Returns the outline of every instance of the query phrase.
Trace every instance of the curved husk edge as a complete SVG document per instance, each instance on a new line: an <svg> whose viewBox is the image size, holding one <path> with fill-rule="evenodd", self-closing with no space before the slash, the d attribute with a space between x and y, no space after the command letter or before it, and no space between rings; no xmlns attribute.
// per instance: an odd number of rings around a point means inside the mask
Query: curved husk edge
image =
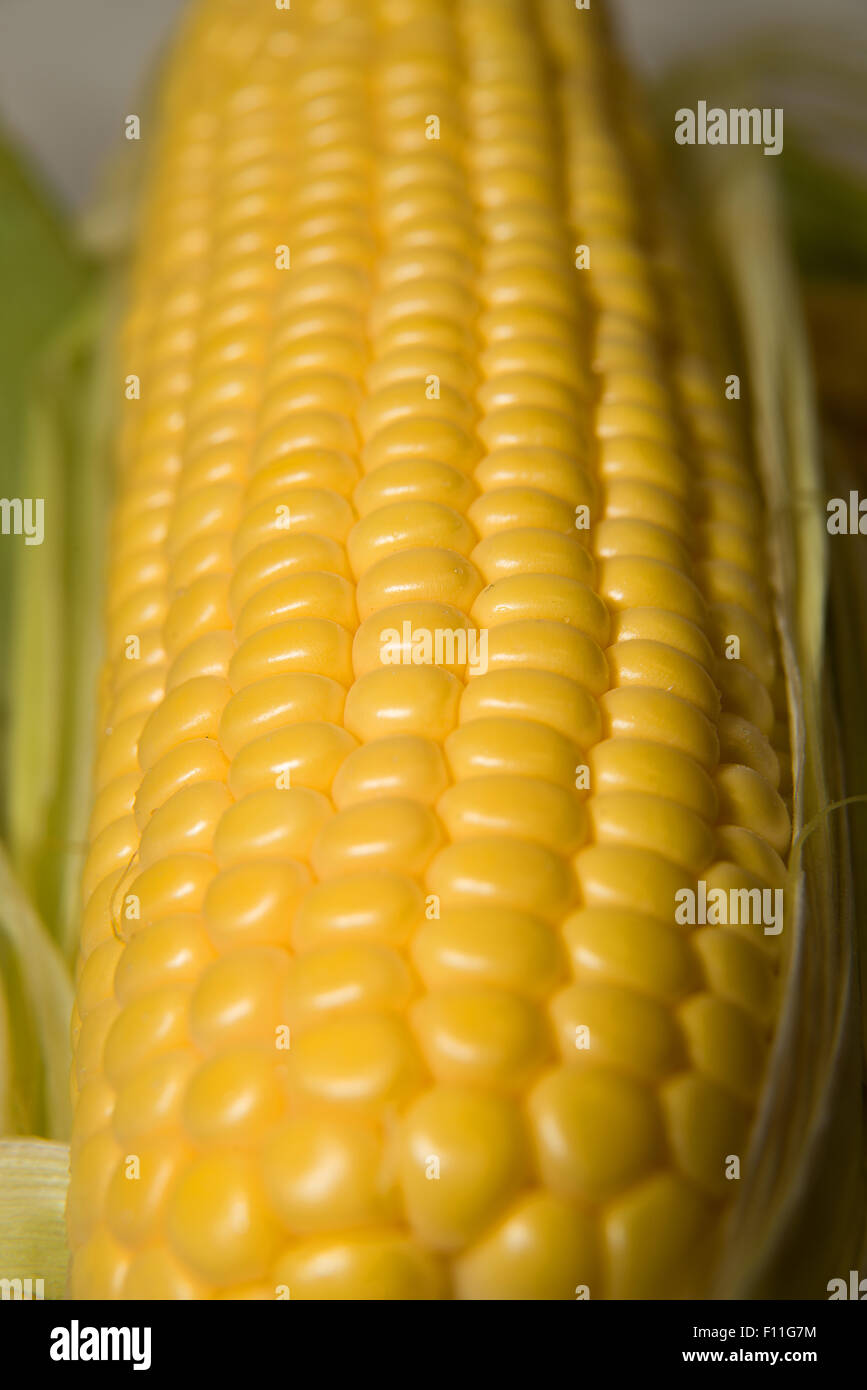
<svg viewBox="0 0 867 1390"><path fill-rule="evenodd" d="M712 1292L713 1297L823 1298L829 1281L856 1267L864 1216L862 1060L856 938L849 843L845 817L830 808L846 794L840 738L828 680L826 634L829 571L823 470L807 345L795 280L774 185L761 166L738 151L727 162L726 175L705 190L723 272L732 292L749 371L754 450L768 505L768 547L778 629L789 696L793 770L793 847L786 901L781 1013L739 1194L734 1206Z"/></svg>

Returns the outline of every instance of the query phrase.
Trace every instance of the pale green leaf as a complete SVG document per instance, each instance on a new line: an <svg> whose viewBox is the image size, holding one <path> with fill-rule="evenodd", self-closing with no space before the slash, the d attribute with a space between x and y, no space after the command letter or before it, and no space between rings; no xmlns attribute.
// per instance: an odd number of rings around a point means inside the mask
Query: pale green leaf
<svg viewBox="0 0 867 1390"><path fill-rule="evenodd" d="M15 878L6 853L0 847L0 968L5 1004L5 1048L0 1045L0 1057L4 1062L4 1074L0 1081L0 1096L4 1096L6 1111L0 1118L6 1133L41 1134L51 1138L66 1138L69 1128L70 1021L72 1009L72 981L62 956Z"/></svg>
<svg viewBox="0 0 867 1390"><path fill-rule="evenodd" d="M47 339L85 290L88 270L73 247L68 229L45 195L6 143L0 138L0 303L2 307L2 329L0 333L0 497L34 497L22 458L24 404L35 363ZM12 568L21 538L2 537L0 545L0 650L8 654L10 635L10 600L13 596ZM11 663L4 661L0 667L0 835L8 825L7 803L5 798L10 694L5 677Z"/></svg>
<svg viewBox="0 0 867 1390"><path fill-rule="evenodd" d="M0 1280L31 1280L31 1297L42 1296L49 1301L64 1298L68 1259L64 1212L68 1182L69 1152L66 1144L31 1138L0 1140ZM13 1284L9 1291L13 1298L18 1291Z"/></svg>
<svg viewBox="0 0 867 1390"><path fill-rule="evenodd" d="M90 788L94 725L94 695L101 652L108 470L108 438L113 417L110 403L114 379L112 361L115 279L112 275L52 343L34 384L25 455L29 475L45 500L45 538L42 546L18 549L10 669L8 822L11 852L16 870L47 926L68 953L74 950L77 912L77 887L82 865Z"/></svg>

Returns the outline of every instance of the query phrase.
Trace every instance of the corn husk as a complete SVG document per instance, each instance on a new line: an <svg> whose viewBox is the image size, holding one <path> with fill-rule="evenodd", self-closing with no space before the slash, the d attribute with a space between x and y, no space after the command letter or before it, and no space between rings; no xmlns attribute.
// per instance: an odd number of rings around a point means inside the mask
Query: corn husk
<svg viewBox="0 0 867 1390"><path fill-rule="evenodd" d="M826 503L855 485L850 456L822 432L799 279L815 282L833 352L823 353L819 381L825 414L841 409L851 429L852 382L863 379L866 356L853 354L854 291L851 280L867 280L867 262L856 229L867 198L862 137L866 130L863 60L841 53L840 44L818 30L807 45L802 36L755 47L747 62L723 58L670 75L659 93L659 116L670 141L672 112L701 95L722 106L785 106L786 142L782 159L767 160L754 148L689 152L680 165L710 239L737 324L750 403L753 449L768 505L769 551L791 715L794 844L786 904L785 961L780 986L783 1007L747 1163L713 1289L716 1297L827 1298L827 1281L859 1267L865 1224L864 1022L861 981L867 902L867 874L861 866L867 842L867 815L856 804L867 790L867 748L861 706L867 669L867 577L854 537L828 537Z"/></svg>
<svg viewBox="0 0 867 1390"><path fill-rule="evenodd" d="M31 1281L30 1297L56 1300L63 1297L66 1280L67 1262L64 1213L69 1161L67 1145L39 1139L0 1139L0 1279Z"/></svg>
<svg viewBox="0 0 867 1390"><path fill-rule="evenodd" d="M724 268L735 297L750 377L755 450L769 508L769 544L779 629L790 699L794 794L793 815L794 844L787 895L786 957L780 995L784 1001L742 1189L734 1210L716 1288L721 1297L827 1298L827 1281L855 1267L864 1220L862 1059L853 890L846 819L836 812L846 793L840 735L828 674L826 621L830 577L824 479L808 352L797 290L772 183L761 167L736 158L726 181L717 185L711 203Z"/></svg>
<svg viewBox="0 0 867 1390"><path fill-rule="evenodd" d="M5 852L0 847L0 1135L35 1133L54 1138L65 1138L69 1128L69 1070L70 1066L69 1025L73 998L71 978L61 954L14 874Z"/></svg>

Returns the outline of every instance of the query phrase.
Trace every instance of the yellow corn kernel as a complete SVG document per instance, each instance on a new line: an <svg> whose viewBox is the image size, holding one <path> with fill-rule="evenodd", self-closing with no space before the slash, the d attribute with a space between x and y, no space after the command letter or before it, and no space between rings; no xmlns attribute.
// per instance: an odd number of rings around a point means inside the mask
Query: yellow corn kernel
<svg viewBox="0 0 867 1390"><path fill-rule="evenodd" d="M130 1077L120 1084L112 1117L112 1129L120 1143L134 1148L140 1139L175 1133L179 1129L186 1087L196 1068L197 1056L192 1046L154 1056L152 1060L138 1067Z"/></svg>
<svg viewBox="0 0 867 1390"><path fill-rule="evenodd" d="M375 1126L356 1120L318 1115L297 1115L275 1130L263 1150L263 1170L266 1192L285 1229L293 1234L304 1235L393 1222L398 1210L397 1184L388 1178L383 1160L381 1136Z"/></svg>
<svg viewBox="0 0 867 1390"><path fill-rule="evenodd" d="M307 860L316 837L333 812L330 802L321 792L305 787L272 787L254 791L225 809L213 840L212 853L222 869L247 860L263 858Z"/></svg>
<svg viewBox="0 0 867 1390"><path fill-rule="evenodd" d="M678 1171L711 1197L719 1198L725 1195L732 1156L743 1160L749 1113L745 1105L712 1080L691 1072L669 1082L663 1089L661 1103L666 1115L668 1136Z"/></svg>
<svg viewBox="0 0 867 1390"><path fill-rule="evenodd" d="M260 1278L266 1273L279 1249L280 1227L267 1202L258 1172L250 1157L230 1150L224 1153L215 1152L195 1158L175 1182L165 1210L166 1237L171 1252L208 1284L219 1287L232 1283Z"/></svg>
<svg viewBox="0 0 867 1390"><path fill-rule="evenodd" d="M392 1227L385 1227L381 1232L361 1231L321 1238L292 1246L274 1266L275 1286L288 1289L294 1299L430 1300L445 1297L448 1285L441 1266L436 1259Z"/></svg>
<svg viewBox="0 0 867 1390"><path fill-rule="evenodd" d="M453 841L472 839L481 836L498 834L538 841L565 854L582 843L586 837L587 825L582 806L571 792L548 781L524 776L490 776L466 779L449 788L437 803L436 810L447 833Z"/></svg>
<svg viewBox="0 0 867 1390"><path fill-rule="evenodd" d="M611 1298L652 1298L657 1278L662 1277L674 1293L693 1287L700 1276L701 1265L712 1252L712 1236L716 1215L714 1204L702 1196L693 1184L673 1173L658 1173L611 1203L604 1216L605 1242L612 1255L608 1293ZM662 1229L666 1233L663 1249L659 1247L658 1234Z"/></svg>
<svg viewBox="0 0 867 1390"><path fill-rule="evenodd" d="M662 1124L654 1094L636 1081L602 1067L594 1067L591 1072L566 1066L546 1074L530 1093L529 1108L540 1170L547 1185L560 1196L591 1202L604 1200L627 1187L641 1174L655 1166L662 1153Z"/></svg>
<svg viewBox="0 0 867 1390"><path fill-rule="evenodd" d="M396 1011L403 1009L414 993L412 977L402 955L392 947L366 942L348 941L305 952L291 962L284 1001L286 1021L291 1030L302 1031L339 1013L350 1010L385 1009Z"/></svg>
<svg viewBox="0 0 867 1390"><path fill-rule="evenodd" d="M456 1297L467 1300L513 1299L554 1300L574 1299L582 1285L590 1293L597 1284L599 1261L595 1223L583 1209L543 1191L537 1191L519 1200L499 1225L477 1243L469 1247L455 1262Z"/></svg>
<svg viewBox="0 0 867 1390"><path fill-rule="evenodd" d="M450 671L434 666L415 666L385 667L362 674L349 691L345 709L345 728L361 743L396 735L430 736L441 742L457 723L462 684Z"/></svg>
<svg viewBox="0 0 867 1390"><path fill-rule="evenodd" d="M449 734L444 743L444 750L453 781L458 784L464 778L488 775L522 774L571 789L579 790L577 774L580 763L579 750L567 738L546 724L505 717L490 717L464 724Z"/></svg>
<svg viewBox="0 0 867 1390"><path fill-rule="evenodd" d="M232 805L232 799L223 781L201 781L177 790L151 817L140 834L139 859L142 867L146 867L173 853L193 852L208 853L212 848L216 826L224 812Z"/></svg>
<svg viewBox="0 0 867 1390"><path fill-rule="evenodd" d="M521 1091L547 1058L549 1049L543 1021L536 1006L530 1001L507 991L464 989L429 994L412 1007L411 1018L414 1031L427 1066L436 1081L445 1084L477 1084L496 1091Z"/></svg>
<svg viewBox="0 0 867 1390"><path fill-rule="evenodd" d="M600 792L590 801L590 811L595 841L599 846L620 845L652 850L671 859L688 873L696 877L711 860L713 851L713 837L708 826L696 813L672 799L639 792Z"/></svg>
<svg viewBox="0 0 867 1390"><path fill-rule="evenodd" d="M549 1007L563 1063L577 1067L607 1065L651 1083L684 1066L685 1052L677 1022L664 1005L621 987L601 982L576 982L554 996Z"/></svg>
<svg viewBox="0 0 867 1390"><path fill-rule="evenodd" d="M328 619L296 617L287 622L275 624L251 636L238 646L229 664L227 676L233 690L239 691L271 675L295 671L309 672L336 680L346 688L352 683L351 639L345 628Z"/></svg>
<svg viewBox="0 0 867 1390"><path fill-rule="evenodd" d="M462 1248L486 1227L492 1213L521 1188L529 1172L528 1140L519 1110L511 1101L486 1091L441 1085L425 1092L405 1113L399 1138L399 1172L411 1231L435 1250L446 1251Z"/></svg>
<svg viewBox="0 0 867 1390"><path fill-rule="evenodd" d="M469 639L462 635L469 632L471 624L466 614L452 604L423 601L414 601L391 605L370 616L358 625L353 646L353 663L356 679L381 669L385 666L428 665L438 654L437 669L463 680L467 671L467 661L471 651ZM433 636L438 632L449 635L448 641L441 639L439 654Z"/></svg>
<svg viewBox="0 0 867 1390"><path fill-rule="evenodd" d="M636 686L665 691L677 690L680 697L695 705L714 723L719 717L720 696L709 674L687 654L661 643L634 638L628 641L619 640L609 651L609 664L612 688Z"/></svg>
<svg viewBox="0 0 867 1390"><path fill-rule="evenodd" d="M239 800L251 792L273 788L306 787L322 793L328 792L344 758L356 747L355 739L342 727L323 720L284 725L245 744L231 762L226 775L230 791Z"/></svg>
<svg viewBox="0 0 867 1390"><path fill-rule="evenodd" d="M481 628L492 628L515 621L531 619L557 621L574 627L591 638L601 647L606 644L610 626L610 618L603 602L590 587L564 576L533 574L507 577L497 581L482 591L471 609L471 615Z"/></svg>

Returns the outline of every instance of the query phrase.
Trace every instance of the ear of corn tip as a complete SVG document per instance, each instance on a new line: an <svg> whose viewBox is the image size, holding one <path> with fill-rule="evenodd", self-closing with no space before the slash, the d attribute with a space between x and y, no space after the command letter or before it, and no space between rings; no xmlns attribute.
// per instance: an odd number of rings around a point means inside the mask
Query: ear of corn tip
<svg viewBox="0 0 867 1390"><path fill-rule="evenodd" d="M712 368L687 366L700 334L687 289L665 306L658 279L669 236L662 216L647 250L639 154L616 116L602 22L561 3L312 3L282 14L223 0L196 8L170 70L131 286L122 360L142 378L142 397L125 408L109 596L107 728L97 760L75 1027L76 1117L69 1208L73 1296L147 1298L372 1298L544 1298L665 1296L704 1291L733 1199L732 1155L743 1165L774 1022L778 942L755 924L676 925L678 892L781 887L790 830L779 786L784 717L755 484ZM591 246L590 270L575 269L575 244ZM424 656L439 634L448 656Z"/></svg>

